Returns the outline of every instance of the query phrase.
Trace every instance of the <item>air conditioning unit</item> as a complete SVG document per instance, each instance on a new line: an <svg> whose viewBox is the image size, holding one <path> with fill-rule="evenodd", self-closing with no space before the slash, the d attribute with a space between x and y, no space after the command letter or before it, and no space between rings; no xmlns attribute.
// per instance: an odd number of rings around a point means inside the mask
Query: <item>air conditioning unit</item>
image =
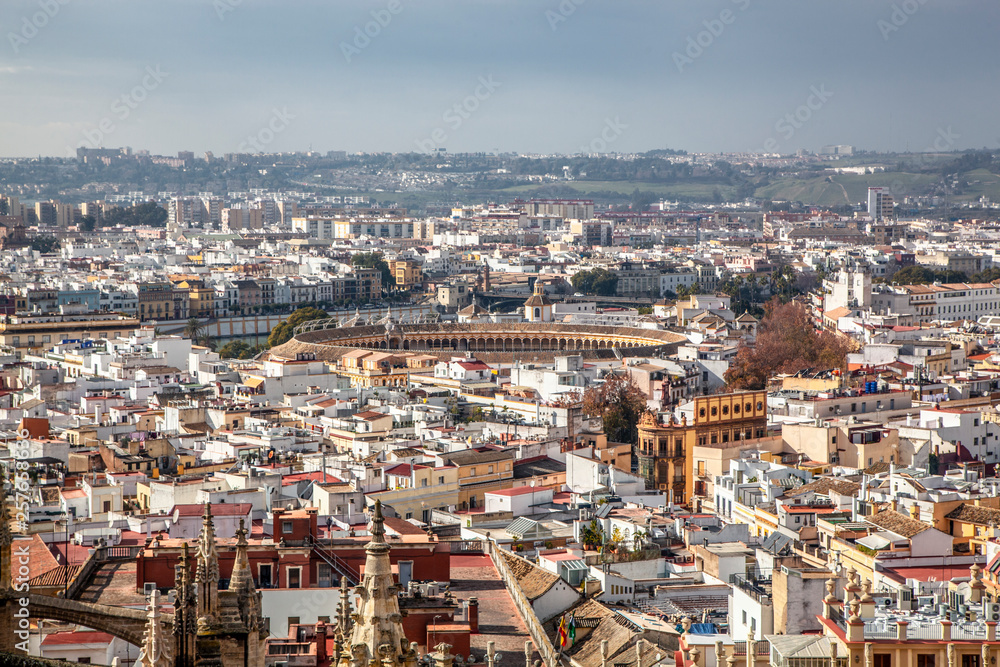
<svg viewBox="0 0 1000 667"><path fill-rule="evenodd" d="M986 603L984 606L984 621L1000 622L1000 604L996 603Z"/></svg>
<svg viewBox="0 0 1000 667"><path fill-rule="evenodd" d="M156 582L144 582L144 595L148 597L157 589Z"/></svg>
<svg viewBox="0 0 1000 667"><path fill-rule="evenodd" d="M889 608L893 606L893 602L892 598L886 597L875 597L874 600L876 607L883 608Z"/></svg>

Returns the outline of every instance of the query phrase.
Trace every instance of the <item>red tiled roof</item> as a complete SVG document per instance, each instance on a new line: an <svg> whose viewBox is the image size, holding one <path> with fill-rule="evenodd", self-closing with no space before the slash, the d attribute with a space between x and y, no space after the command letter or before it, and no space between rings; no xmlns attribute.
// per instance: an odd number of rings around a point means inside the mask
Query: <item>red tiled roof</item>
<svg viewBox="0 0 1000 667"><path fill-rule="evenodd" d="M58 632L47 635L40 644L48 646L57 645L96 644L109 644L113 639L112 635L104 632L92 631L82 631L78 632Z"/></svg>

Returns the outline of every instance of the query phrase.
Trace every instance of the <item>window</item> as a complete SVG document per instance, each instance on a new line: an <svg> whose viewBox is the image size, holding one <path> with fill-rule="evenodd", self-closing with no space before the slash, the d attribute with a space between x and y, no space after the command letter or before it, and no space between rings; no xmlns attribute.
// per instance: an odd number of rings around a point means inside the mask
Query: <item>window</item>
<svg viewBox="0 0 1000 667"><path fill-rule="evenodd" d="M282 534L289 534L293 532L293 521L282 521Z"/></svg>
<svg viewBox="0 0 1000 667"><path fill-rule="evenodd" d="M442 485L445 483L445 479L444 476L439 476L439 481L438 483Z"/></svg>
<svg viewBox="0 0 1000 667"><path fill-rule="evenodd" d="M412 519L413 516L412 512L407 512L405 515L405 519Z"/></svg>
<svg viewBox="0 0 1000 667"><path fill-rule="evenodd" d="M711 416L717 416L717 412L718 412L716 405L711 408Z"/></svg>
<svg viewBox="0 0 1000 667"><path fill-rule="evenodd" d="M333 582L332 576L331 566L325 563L320 563L317 567L317 585L320 587L331 587Z"/></svg>
<svg viewBox="0 0 1000 667"><path fill-rule="evenodd" d="M758 401L756 405L757 406L757 410L760 411L763 409L763 403L760 401Z"/></svg>
<svg viewBox="0 0 1000 667"><path fill-rule="evenodd" d="M492 474L494 471L494 467L492 466L488 466L488 474Z"/></svg>
<svg viewBox="0 0 1000 667"><path fill-rule="evenodd" d="M271 588L271 563L263 564L263 563L257 566L257 585L261 588Z"/></svg>
<svg viewBox="0 0 1000 667"><path fill-rule="evenodd" d="M723 406L722 409L722 413L725 417L726 416L729 414L729 410L728 406Z"/></svg>
<svg viewBox="0 0 1000 667"><path fill-rule="evenodd" d="M286 569L287 577L287 587L291 589L296 589L301 587L301 567L289 567Z"/></svg>
<svg viewBox="0 0 1000 667"><path fill-rule="evenodd" d="M962 656L961 667L980 667L980 655L978 654L967 654ZM878 665L876 661L875 667L892 667L887 663L884 665Z"/></svg>
<svg viewBox="0 0 1000 667"><path fill-rule="evenodd" d="M474 467L472 467L470 471L470 476L476 476L476 468Z"/></svg>
<svg viewBox="0 0 1000 667"><path fill-rule="evenodd" d="M103 501L103 512L106 513L111 511L111 505L112 505L111 501Z"/></svg>

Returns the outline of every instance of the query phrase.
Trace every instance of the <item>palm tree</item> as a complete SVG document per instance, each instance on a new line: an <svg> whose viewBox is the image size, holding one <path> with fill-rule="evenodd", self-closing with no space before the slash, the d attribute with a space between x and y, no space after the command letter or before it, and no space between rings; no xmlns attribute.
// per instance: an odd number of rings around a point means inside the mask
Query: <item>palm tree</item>
<svg viewBox="0 0 1000 667"><path fill-rule="evenodd" d="M204 327L200 321L195 317L192 317L188 319L183 331L185 337L193 341L196 341L200 339L204 333Z"/></svg>
<svg viewBox="0 0 1000 667"><path fill-rule="evenodd" d="M206 347L215 353L217 345L211 335L206 332L204 332L196 339L196 343L201 346Z"/></svg>

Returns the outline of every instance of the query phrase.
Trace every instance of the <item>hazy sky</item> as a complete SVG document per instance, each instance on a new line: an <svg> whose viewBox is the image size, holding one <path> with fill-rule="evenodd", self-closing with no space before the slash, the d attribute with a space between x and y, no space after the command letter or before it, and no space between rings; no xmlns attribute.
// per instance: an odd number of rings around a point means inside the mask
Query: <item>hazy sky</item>
<svg viewBox="0 0 1000 667"><path fill-rule="evenodd" d="M1000 98L1000 3L990 0L322 0L6 0L0 3L0 156L65 155L79 144L146 148L156 153L308 150L409 151L441 146L451 151L577 152L584 149L634 151L668 147L697 151L761 150L766 146L785 152L839 142L877 150L997 147Z"/></svg>

